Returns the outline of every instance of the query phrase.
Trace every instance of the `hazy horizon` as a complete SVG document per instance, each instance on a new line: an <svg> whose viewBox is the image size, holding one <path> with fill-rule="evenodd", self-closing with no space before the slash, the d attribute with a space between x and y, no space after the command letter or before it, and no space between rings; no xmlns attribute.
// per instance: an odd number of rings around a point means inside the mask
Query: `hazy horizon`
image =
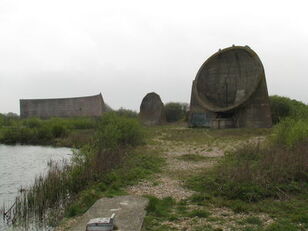
<svg viewBox="0 0 308 231"><path fill-rule="evenodd" d="M142 98L149 92L153 91L159 94L163 102L190 102L191 86L196 74L203 62L219 49L235 45L250 46L259 56L264 66L269 95L280 95L308 103L308 65L303 64L308 60L308 31L305 26L308 19L306 12L308 4L304 1L282 1L278 3L266 1L251 2L242 0L238 1L161 1L122 0L112 1L77 1L0 0L0 113L14 112L19 114L19 99L80 97L102 93L105 102L114 109L122 107L138 111Z"/></svg>

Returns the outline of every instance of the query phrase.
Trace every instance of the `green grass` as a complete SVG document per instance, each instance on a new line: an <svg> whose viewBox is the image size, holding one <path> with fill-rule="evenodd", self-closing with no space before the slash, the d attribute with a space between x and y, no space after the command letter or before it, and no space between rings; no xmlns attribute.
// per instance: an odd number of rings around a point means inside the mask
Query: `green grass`
<svg viewBox="0 0 308 231"><path fill-rule="evenodd" d="M301 184L297 183L293 183L285 185L280 185L280 189L277 191L273 184L265 188L259 185L238 183L225 181L220 178L217 180L213 172L205 172L186 181L188 187L198 192L190 198L191 203L203 206L209 207L213 206L218 207L227 207L232 209L236 213L242 213L247 214L252 213L257 214L262 213L267 214L277 220L277 222L265 230L278 230L278 227L284 230L290 229L291 230L301 230L308 229L308 217L307 213L308 209L308 187L306 183ZM256 220L249 218L243 222L253 225L258 225ZM298 229L301 225L304 229ZM277 197L277 193L282 195Z"/></svg>
<svg viewBox="0 0 308 231"><path fill-rule="evenodd" d="M190 129L178 124L140 128L138 123L124 117L121 123L115 122L118 118L112 116L99 126L100 132L95 132L93 128L83 128L79 125L79 129L68 127L68 133L61 138L61 128L57 128L49 134L59 136L53 139L58 143L65 143L72 144L77 143L100 142L96 147L105 150L111 150L115 158L117 151L121 150L118 163L110 169L103 169L103 174L94 174L89 184L83 185L84 179L75 181L76 193L65 212L65 216L70 217L82 214L98 199L104 196L110 197L125 194L125 187L137 183L144 178L159 184L152 177L154 173L159 172L164 163L164 158L160 155L163 151L172 150L173 145L190 145L190 151L186 154L175 158L180 160L194 162L212 159L198 154L198 150L205 151L211 151L217 147L223 149L228 145L232 146L236 142L244 142L251 138L259 136L270 137L270 141L263 145L242 145L235 151L229 152L223 157L218 159L218 164L212 169L185 175L185 185L196 193L187 200L177 202L170 198L159 199L148 195L150 201L144 223L143 231L166 230L177 230L163 222L171 222L176 223L186 219L195 222L201 220L205 220L211 223L204 226L193 224L193 230L222 230L213 224L219 224L232 230L260 231L291 230L308 230L308 212L307 155L307 123L305 119L296 120L292 119L283 121L272 129L233 129L223 130L199 129ZM230 208L235 214L242 213L245 217L230 224L229 219L233 219L228 215L215 216L212 208L226 208ZM27 131L44 127L36 120L25 123L24 127L28 129L23 132L27 138ZM258 214L268 214L275 222L267 227ZM75 176L82 176L82 170L73 172ZM84 156L77 156L77 160L82 163ZM4 126L0 130L0 140L3 135ZM11 126L15 126L17 122L11 121ZM97 160L106 161L105 157ZM96 134L95 139L89 138ZM112 158L106 162L112 163Z"/></svg>
<svg viewBox="0 0 308 231"><path fill-rule="evenodd" d="M280 220L268 226L265 230L266 231L299 231L304 230L302 231L308 230L305 227L297 225L291 223L287 220Z"/></svg>
<svg viewBox="0 0 308 231"><path fill-rule="evenodd" d="M74 129L69 132L67 136L60 138L54 139L53 145L61 147L69 147L80 148L85 145L88 144L93 143L93 142L95 131L94 129Z"/></svg>
<svg viewBox="0 0 308 231"><path fill-rule="evenodd" d="M270 96L270 102L271 108L273 125L278 123L282 120L289 117L296 118L304 118L308 116L308 106L302 102L285 97L274 95L275 96Z"/></svg>
<svg viewBox="0 0 308 231"><path fill-rule="evenodd" d="M207 207L211 206L220 207L227 207L233 210L234 213L255 214L264 213L275 219L275 222L267 227L260 223L263 222L256 216L249 217L238 222L245 226L242 230L304 230L308 229L308 189L308 177L307 173L308 155L307 137L308 138L307 119L285 119L273 129L273 133L263 145L254 144L252 143L244 145L231 152L226 153L224 157L219 160L216 166L212 169L198 173L186 180L186 187L198 192L190 198L191 203Z"/></svg>
<svg viewBox="0 0 308 231"><path fill-rule="evenodd" d="M0 143L10 144L14 144L18 143L23 144L46 145L55 145L76 146L80 147L82 144L86 144L89 139L90 138L84 139L84 135L82 131L87 130L93 130L97 124L97 120L93 118L83 118L52 118L45 120L40 119L36 118L22 119L16 118L5 118L0 125ZM90 137L94 136L92 133ZM74 137L74 139L70 138Z"/></svg>
<svg viewBox="0 0 308 231"><path fill-rule="evenodd" d="M146 209L147 211L150 215L154 215L158 217L166 217L170 215L171 213L172 207L177 203L171 197L167 197L162 199L159 199L155 197L151 196L147 196L148 200L149 198L149 203Z"/></svg>
<svg viewBox="0 0 308 231"><path fill-rule="evenodd" d="M131 150L130 153L125 160L122 161L122 164L105 175L100 179L98 183L83 191L79 194L76 201L67 209L66 214L67 217L71 217L76 215L80 215L85 212L88 208L92 206L95 201L100 198L105 196L110 197L127 194L123 190L124 186L132 185L138 183L140 180L148 178L154 173L159 172L161 168L164 164L164 159L154 150L149 151L144 148L146 147L140 147L135 150Z"/></svg>
<svg viewBox="0 0 308 231"><path fill-rule="evenodd" d="M191 217L206 218L210 216L210 212L208 212L208 211L204 209L203 210L197 209L199 210L194 210L190 212L188 216Z"/></svg>
<svg viewBox="0 0 308 231"><path fill-rule="evenodd" d="M190 161L194 162L203 161L209 160L216 159L215 157L210 157L204 156L197 154L186 154L179 156L177 159L185 161Z"/></svg>
<svg viewBox="0 0 308 231"><path fill-rule="evenodd" d="M248 217L243 220L243 223L254 225L258 225L258 226L262 225L262 222L260 218L255 216L250 216L252 217Z"/></svg>
<svg viewBox="0 0 308 231"><path fill-rule="evenodd" d="M298 119L291 118L287 118L283 120L274 128L272 136L272 142L279 145L284 146L285 146L292 149L293 148L299 143L306 142L308 142L308 118Z"/></svg>
<svg viewBox="0 0 308 231"><path fill-rule="evenodd" d="M232 143L236 141L246 140L252 137L259 136L265 136L270 135L271 129L224 129L218 130L202 128L189 128L181 127L174 125L165 126L154 128L158 134L165 134L162 139L166 141L179 142L184 144L195 145L199 145L218 146L222 143L224 144L228 143Z"/></svg>
<svg viewBox="0 0 308 231"><path fill-rule="evenodd" d="M149 202L147 208L146 207L147 214L144 220L144 224L143 229L145 231L170 230L174 230L172 228L162 224L163 221L166 221L170 219L172 220L173 219L172 212L173 208L176 204L176 202L170 197L159 199L153 196L148 195L150 196L146 196L149 200Z"/></svg>
<svg viewBox="0 0 308 231"><path fill-rule="evenodd" d="M154 150L149 150L143 146L138 149L137 145L143 143L142 128L136 119L128 118L111 113L106 113L97 121L98 125L93 138L89 144L85 145L73 154L71 163L63 163L63 167L56 163L51 162L49 170L45 176L40 176L36 178L35 183L31 186L16 199L15 209L21 215L15 218L19 222L29 223L26 219L33 216L43 220L48 211L53 211L52 213L56 215L54 222L59 218L57 214L61 214L63 207L66 209L65 213L68 217L78 215L84 212L99 198L103 196L113 196L123 194L122 187L133 184L159 170L164 161L157 153L153 154ZM30 131L39 126L41 120L31 120L28 130ZM56 133L62 130L56 127Z"/></svg>

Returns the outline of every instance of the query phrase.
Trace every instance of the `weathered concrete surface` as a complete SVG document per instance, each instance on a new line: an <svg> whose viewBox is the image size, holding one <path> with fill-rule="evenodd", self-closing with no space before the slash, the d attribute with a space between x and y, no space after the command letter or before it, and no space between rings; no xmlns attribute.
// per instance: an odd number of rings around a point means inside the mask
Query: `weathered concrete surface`
<svg viewBox="0 0 308 231"><path fill-rule="evenodd" d="M146 214L145 209L148 203L148 199L143 197L135 196L127 195L129 196L120 196L112 198L103 198L99 200L83 215L79 218L77 222L70 229L70 231L84 231L87 223L90 219L98 217L110 217L114 213L116 214L115 219L115 223L119 231L139 231L141 230L145 214Z"/></svg>
<svg viewBox="0 0 308 231"><path fill-rule="evenodd" d="M234 46L219 51L213 55L201 66L193 83L192 89L190 109L190 117L189 122L191 126L202 126L218 128L241 127L250 127L254 128L263 127L272 127L271 114L265 76L262 62L254 51L248 47Z"/></svg>
<svg viewBox="0 0 308 231"><path fill-rule="evenodd" d="M140 106L140 110L139 117L143 124L148 125L157 125L162 124L166 122L166 117L164 105L161 100L160 96L154 92L150 92L152 93L149 93L144 97Z"/></svg>
<svg viewBox="0 0 308 231"><path fill-rule="evenodd" d="M20 99L20 114L21 118L37 117L39 118L62 117L67 117L90 116L100 116L106 109L103 99L101 94L97 95L84 97L66 98L42 99Z"/></svg>

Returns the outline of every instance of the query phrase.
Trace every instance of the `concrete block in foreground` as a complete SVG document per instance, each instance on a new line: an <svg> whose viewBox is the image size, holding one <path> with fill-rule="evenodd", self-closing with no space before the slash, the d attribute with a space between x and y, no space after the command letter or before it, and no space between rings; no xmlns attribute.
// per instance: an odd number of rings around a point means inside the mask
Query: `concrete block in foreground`
<svg viewBox="0 0 308 231"><path fill-rule="evenodd" d="M78 218L78 221L70 229L70 231L84 231L86 227L87 222L91 219L98 217L110 217L114 213L116 214L115 219L115 223L118 228L118 231L140 231L143 223L144 217L146 213L145 209L148 203L148 199L142 197L129 195L127 196L121 196L110 198L103 198L97 201L85 214Z"/></svg>

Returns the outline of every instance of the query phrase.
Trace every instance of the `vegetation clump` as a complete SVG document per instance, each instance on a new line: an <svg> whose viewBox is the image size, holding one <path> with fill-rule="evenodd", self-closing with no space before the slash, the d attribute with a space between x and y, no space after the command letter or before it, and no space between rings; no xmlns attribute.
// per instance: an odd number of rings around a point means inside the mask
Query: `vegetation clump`
<svg viewBox="0 0 308 231"><path fill-rule="evenodd" d="M58 140L66 138L75 130L79 130L94 129L97 123L96 119L92 118L53 118L46 120L35 118L23 119L7 117L8 116L0 115L0 142L6 144L14 144L18 143L23 144L28 144L55 145Z"/></svg>
<svg viewBox="0 0 308 231"><path fill-rule="evenodd" d="M184 103L181 103L172 102L165 104L165 109L167 122L174 122L182 120L186 120L186 117L188 108L188 104Z"/></svg>
<svg viewBox="0 0 308 231"><path fill-rule="evenodd" d="M307 144L308 140L308 117L304 118L297 119L293 118L287 118L283 120L274 128L273 133L271 138L273 143L277 146L281 146L289 148L289 149L294 148L301 145Z"/></svg>
<svg viewBox="0 0 308 231"><path fill-rule="evenodd" d="M154 134L160 137L165 144L172 142L177 144L200 145L204 149L191 149L180 156L175 156L177 161L184 161L188 165L210 161L218 163L212 168L189 173L182 178L186 182L186 186L195 191L194 195L182 201L177 202L171 197L159 199L150 195L145 220L145 230L175 230L174 223L187 220L194 222L198 220L208 221L222 218L215 215L215 208L230 207L234 213L247 213L241 221L246 230L304 230L308 228L307 206L308 180L308 134L307 105L283 97L273 96L271 100L273 120L276 124L273 129L241 129L219 130L197 129L179 129L175 124L167 126L144 129L138 122L134 113L125 109L108 113L97 119L54 119L48 120L32 119L22 120L0 115L0 140L12 138L11 142L35 143L43 140L68 139L76 130L88 132L92 138L79 150L74 152L71 162L62 164L50 163L50 169L46 176L37 178L34 185L20 195L16 202L17 217L24 218L33 216L50 218L49 223L55 225L63 216L70 217L84 213L98 198L125 194L124 187L134 184L156 172L159 172L164 160L155 148L144 148L145 138ZM250 141L230 151L222 157L216 158L203 155L217 145L220 148L238 141L242 144L246 139ZM208 223L207 226L195 224L195 230L223 230ZM269 214L273 222L268 225L258 214ZM260 143L253 138L257 136L266 136L266 140ZM184 118L177 111L174 121Z"/></svg>
<svg viewBox="0 0 308 231"><path fill-rule="evenodd" d="M96 143L102 148L113 149L122 146L128 146L126 145L135 146L141 144L143 141L144 134L143 133L143 129L137 120L135 119L119 116L117 114L110 112L100 118L98 122L98 128L96 132L96 136L97 140Z"/></svg>
<svg viewBox="0 0 308 231"><path fill-rule="evenodd" d="M136 118L138 117L138 113L135 111L128 109L122 108L122 107L116 111L115 112L117 115L122 116L129 118Z"/></svg>
<svg viewBox="0 0 308 231"><path fill-rule="evenodd" d="M231 208L236 212L265 212L277 218L277 222L268 226L265 230L299 230L308 228L308 221L307 217L303 211L307 210L308 176L308 122L306 114L308 106L282 97L273 97L276 99L288 102L290 107L288 113L283 114L281 110L278 114L274 111L273 118L276 118L278 123L272 130L272 132L263 143L255 142L249 142L225 154L213 169L205 171L189 178L186 182L187 187L199 192L192 197L192 201L197 204L209 201L220 206L227 206ZM249 224L258 221L247 220ZM278 111L284 107L281 106Z"/></svg>
<svg viewBox="0 0 308 231"><path fill-rule="evenodd" d="M160 157L156 155L148 155L135 149L131 149L132 146L136 146L143 143L143 135L141 125L134 119L121 117L113 113L106 113L97 122L97 128L93 142L75 151L70 163L50 163L50 168L45 177L39 176L32 187L23 192L16 200L15 208L17 220L23 221L23 219L35 216L41 219L45 217L52 219L49 223L54 224L65 215L72 216L82 213L87 209L99 198L105 195L115 195L123 193L121 189L124 185L128 185L145 177L153 172L158 171L162 161ZM37 127L37 121L32 121L28 126ZM53 215L49 214L53 211L56 211Z"/></svg>
<svg viewBox="0 0 308 231"><path fill-rule="evenodd" d="M308 117L308 106L305 104L299 101L285 97L275 95L269 97L273 124L277 124L278 123L282 120L288 117L299 118L301 118Z"/></svg>

